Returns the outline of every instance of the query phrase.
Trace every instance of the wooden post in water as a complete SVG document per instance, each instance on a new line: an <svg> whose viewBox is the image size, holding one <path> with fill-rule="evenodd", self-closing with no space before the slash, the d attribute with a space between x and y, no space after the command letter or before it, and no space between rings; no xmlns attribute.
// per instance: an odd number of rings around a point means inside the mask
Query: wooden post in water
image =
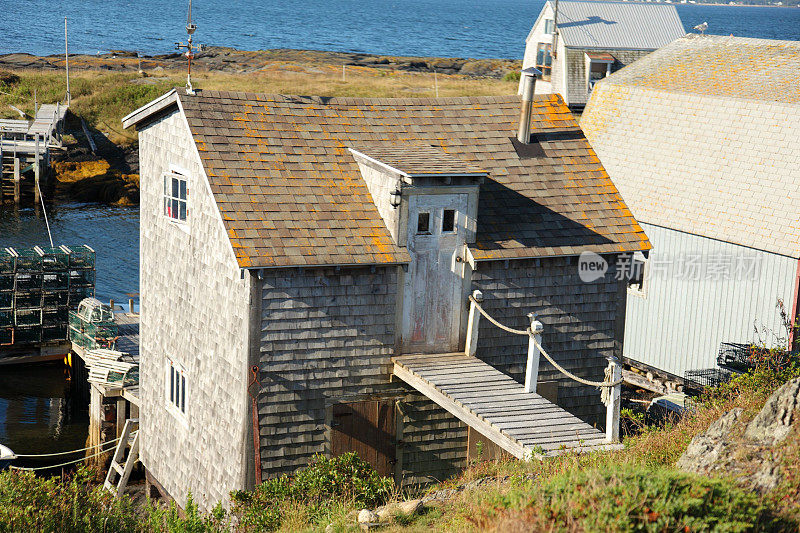
<svg viewBox="0 0 800 533"><path fill-rule="evenodd" d="M21 199L20 169L20 161L18 157L14 154L13 162L14 162L13 176L14 184L14 201L17 206L19 206Z"/></svg>
<svg viewBox="0 0 800 533"><path fill-rule="evenodd" d="M3 150L3 136L0 136L0 205L4 204L4 189L3 185L4 175Z"/></svg>
<svg viewBox="0 0 800 533"><path fill-rule="evenodd" d="M41 164L40 151L39 136L37 133L35 141L34 172L34 201L37 212L40 205L40 184Z"/></svg>
<svg viewBox="0 0 800 533"><path fill-rule="evenodd" d="M129 312L130 314L134 314L134 299L132 298L130 299L129 300Z"/></svg>

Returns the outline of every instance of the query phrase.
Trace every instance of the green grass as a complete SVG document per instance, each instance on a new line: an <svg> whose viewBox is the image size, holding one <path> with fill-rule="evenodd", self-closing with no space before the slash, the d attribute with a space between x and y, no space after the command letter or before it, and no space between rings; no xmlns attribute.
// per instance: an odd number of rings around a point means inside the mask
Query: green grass
<svg viewBox="0 0 800 533"><path fill-rule="evenodd" d="M332 96L371 97L430 97L435 95L434 82L432 74L357 67L348 67L346 80L341 80L341 67L328 65L308 65L272 64L257 72L246 73L198 72L192 75L195 88L267 93ZM181 70L150 72L141 77L136 71L112 72L72 69L70 82L72 100L71 110L118 144L134 142L136 138L135 132L123 130L121 122L122 117L173 88L185 86L185 72ZM38 103L53 103L64 100L66 92L66 79L63 72L21 70L12 72L0 72L0 118L18 118L18 114L8 105L13 105L32 116L35 96ZM507 95L516 93L517 88L514 80L478 79L464 76L439 74L437 79L439 96Z"/></svg>
<svg viewBox="0 0 800 533"><path fill-rule="evenodd" d="M771 393L787 380L800 376L800 368L792 365L778 370L763 369L741 377L708 393L696 410L667 426L646 428L640 435L627 439L623 451L560 456L541 462L511 460L475 463L460 476L431 489L454 487L482 477L497 477L476 490L459 492L453 499L418 516L398 516L383 530L392 532L471 531L641 531L645 532L702 531L729 532L760 531L797 531L800 522L800 430L774 451L784 467L784 480L775 491L759 496L729 477L710 478L678 471L673 465L693 436L703 431L722 414L735 406L744 409L744 421L754 417ZM0 473L0 533L44 531L198 532L229 531L234 517L240 531L323 531L329 523L335 531L359 531L353 519L357 510L404 498L388 479L382 478L351 453L334 459L316 458L312 465L295 476L266 481L253 492L235 492L231 514L220 508L206 516L190 503L182 516L176 509L150 506L138 510L129 499L113 500L110 495L90 482L91 473L83 470L66 481L10 472Z"/></svg>

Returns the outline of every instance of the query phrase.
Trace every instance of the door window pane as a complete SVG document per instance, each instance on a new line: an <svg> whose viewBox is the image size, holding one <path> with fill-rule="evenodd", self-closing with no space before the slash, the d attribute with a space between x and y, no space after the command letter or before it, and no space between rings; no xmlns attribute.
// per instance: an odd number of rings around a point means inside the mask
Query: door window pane
<svg viewBox="0 0 800 533"><path fill-rule="evenodd" d="M449 209L445 209L443 213L442 226L442 232L455 232L455 210Z"/></svg>
<svg viewBox="0 0 800 533"><path fill-rule="evenodd" d="M417 234L425 234L430 233L430 213L422 212L418 214L417 230Z"/></svg>

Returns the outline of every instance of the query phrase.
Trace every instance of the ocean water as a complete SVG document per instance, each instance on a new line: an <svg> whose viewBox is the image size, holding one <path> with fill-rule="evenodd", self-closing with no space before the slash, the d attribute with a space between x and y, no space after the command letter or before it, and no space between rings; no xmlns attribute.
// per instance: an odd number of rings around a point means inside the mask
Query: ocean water
<svg viewBox="0 0 800 533"><path fill-rule="evenodd" d="M226 2L195 0L193 4L194 19L198 26L195 42L246 49L289 48L363 52L380 54L488 58L522 58L524 41L543 4L543 0L308 0L302 2L282 0L231 0ZM185 39L186 0L25 0L0 0L0 53L25 52L41 55L64 52L64 16L69 18L71 52L96 53L115 49L134 50L146 55L173 51L175 42ZM709 23L708 33L776 39L800 40L800 8L748 7L680 4L676 6L687 30L704 21Z"/></svg>

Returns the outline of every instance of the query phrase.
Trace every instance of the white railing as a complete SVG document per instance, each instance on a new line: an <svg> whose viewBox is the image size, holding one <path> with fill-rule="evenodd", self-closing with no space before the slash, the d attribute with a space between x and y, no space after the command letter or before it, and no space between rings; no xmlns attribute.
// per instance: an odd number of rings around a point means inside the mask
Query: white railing
<svg viewBox="0 0 800 533"><path fill-rule="evenodd" d="M542 346L542 333L544 328L542 323L536 319L535 313L529 313L530 327L524 331L511 328L502 324L489 315L482 307L483 297L482 293L477 290L469 297L471 304L469 314L465 354L471 356L476 356L480 316L484 317L497 327L512 334L527 336L529 340L527 358L525 384L525 392L535 393L537 388L540 355L545 357L559 372L573 380L582 384L599 388L601 392L601 400L607 408L606 419L606 441L614 442L619 440L620 401L622 378L622 366L615 357L608 357L609 364L605 371L605 380L601 382L593 381L578 377L564 368L553 359Z"/></svg>

